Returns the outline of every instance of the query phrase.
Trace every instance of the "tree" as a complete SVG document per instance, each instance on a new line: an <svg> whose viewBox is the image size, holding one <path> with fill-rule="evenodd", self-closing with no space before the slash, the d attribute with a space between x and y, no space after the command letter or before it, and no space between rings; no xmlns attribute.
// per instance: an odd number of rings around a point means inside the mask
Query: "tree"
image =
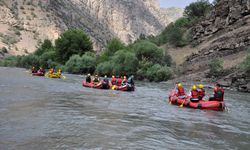
<svg viewBox="0 0 250 150"><path fill-rule="evenodd" d="M189 5L186 7L185 8L184 12L184 16L188 17L189 19L194 20L205 16L209 13L212 8L212 4L207 0L199 0L196 2L194 2Z"/></svg>
<svg viewBox="0 0 250 150"><path fill-rule="evenodd" d="M109 56L113 56L114 55L116 51L124 49L126 47L124 43L120 42L122 41L116 38L112 39L112 40L108 42L107 47L106 45L105 55Z"/></svg>
<svg viewBox="0 0 250 150"><path fill-rule="evenodd" d="M83 31L75 29L74 29L64 32L55 42L56 51L57 57L57 61L64 64L72 55L77 54L81 56L83 54L88 51L92 51L93 50L93 46L91 41L90 39Z"/></svg>
<svg viewBox="0 0 250 150"><path fill-rule="evenodd" d="M163 50L157 47L155 44L145 40L143 41L141 41L135 44L133 47L135 51L136 56L140 61L142 60L151 61L155 63L162 63L163 57Z"/></svg>
<svg viewBox="0 0 250 150"><path fill-rule="evenodd" d="M41 56L43 53L54 50L54 48L51 41L47 39L45 39L41 46L36 50L34 54L38 56Z"/></svg>

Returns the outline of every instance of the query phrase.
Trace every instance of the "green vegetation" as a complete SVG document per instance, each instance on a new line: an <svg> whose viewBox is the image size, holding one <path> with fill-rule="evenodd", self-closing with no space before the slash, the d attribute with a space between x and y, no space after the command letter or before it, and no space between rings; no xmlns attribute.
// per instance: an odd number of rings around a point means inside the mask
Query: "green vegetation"
<svg viewBox="0 0 250 150"><path fill-rule="evenodd" d="M250 55L248 55L241 65L240 66L240 67L242 71L250 73Z"/></svg>
<svg viewBox="0 0 250 150"><path fill-rule="evenodd" d="M208 77L219 77L223 72L223 60L219 59L214 59L210 61L209 64L209 70L210 68L208 75Z"/></svg>
<svg viewBox="0 0 250 150"><path fill-rule="evenodd" d="M71 56L75 54L82 55L86 52L88 51L92 51L93 49L92 43L89 37L82 31L73 29L74 30L69 30L63 33L55 42L55 48L57 55L57 61L64 64Z"/></svg>
<svg viewBox="0 0 250 150"><path fill-rule="evenodd" d="M200 18L203 17L204 17L210 12L212 8L212 4L207 0L199 0L196 2L194 2L187 6L184 11L184 16L185 16L190 19L194 21L195 21Z"/></svg>
<svg viewBox="0 0 250 150"><path fill-rule="evenodd" d="M105 49L101 54L97 55L93 52L92 43L87 35L80 30L69 30L62 34L60 38L55 41L55 45L49 40L47 39L42 42L36 51L32 54L25 56L10 57L0 62L0 66L13 66L29 68L33 67L54 68L62 68L66 71L70 73L96 73L100 75L128 75L134 75L139 77L137 78L142 80L147 79L150 81L161 81L170 79L172 76L172 71L169 67L172 61L170 56L156 45L148 40L139 40L131 45L127 46L118 39L116 38L109 41Z"/></svg>

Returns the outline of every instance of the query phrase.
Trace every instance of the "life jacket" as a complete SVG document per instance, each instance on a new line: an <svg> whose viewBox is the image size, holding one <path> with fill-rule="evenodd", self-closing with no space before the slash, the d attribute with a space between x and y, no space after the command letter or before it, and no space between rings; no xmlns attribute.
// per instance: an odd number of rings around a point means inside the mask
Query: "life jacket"
<svg viewBox="0 0 250 150"><path fill-rule="evenodd" d="M192 90L191 93L192 99L198 99L199 94L197 90Z"/></svg>
<svg viewBox="0 0 250 150"><path fill-rule="evenodd" d="M186 95L185 92L184 88L183 87L179 87L178 90L177 96L178 94L178 96L182 96Z"/></svg>
<svg viewBox="0 0 250 150"><path fill-rule="evenodd" d="M91 77L89 76L86 77L86 82L89 83L91 83Z"/></svg>
<svg viewBox="0 0 250 150"><path fill-rule="evenodd" d="M126 84L127 83L127 79L123 79L122 84Z"/></svg>
<svg viewBox="0 0 250 150"><path fill-rule="evenodd" d="M95 77L93 81L94 82L99 82L99 78L97 77Z"/></svg>
<svg viewBox="0 0 250 150"><path fill-rule="evenodd" d="M111 83L113 84L111 85L116 85L116 78L112 78Z"/></svg>
<svg viewBox="0 0 250 150"><path fill-rule="evenodd" d="M224 99L224 89L220 87L216 88L214 90L214 96L215 100L219 101L223 101Z"/></svg>
<svg viewBox="0 0 250 150"><path fill-rule="evenodd" d="M202 98L205 96L205 90L203 89L198 89L198 96Z"/></svg>
<svg viewBox="0 0 250 150"><path fill-rule="evenodd" d="M123 79L119 78L117 80L117 86L121 86L122 82L122 80Z"/></svg>

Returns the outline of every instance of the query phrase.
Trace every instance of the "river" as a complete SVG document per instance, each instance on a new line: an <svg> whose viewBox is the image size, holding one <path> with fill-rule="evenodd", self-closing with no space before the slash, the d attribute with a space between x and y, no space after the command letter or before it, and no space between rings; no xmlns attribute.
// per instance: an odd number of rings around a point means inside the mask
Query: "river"
<svg viewBox="0 0 250 150"><path fill-rule="evenodd" d="M167 103L168 94L173 87L171 83L160 84L154 83L136 82L137 86L135 92L122 92L110 90L101 90L81 87L82 77L78 75L66 75L66 79L52 79L41 77L34 77L28 74L25 69L9 68L0 68L0 150L10 150L14 149L23 150L44 150L55 149L62 150L66 149L75 150L87 149L94 150L119 149L176 149L180 150L197 149L249 149L250 145L250 94L240 93L226 90L225 95L225 99L228 110L223 112L196 110L187 108L181 108Z"/></svg>

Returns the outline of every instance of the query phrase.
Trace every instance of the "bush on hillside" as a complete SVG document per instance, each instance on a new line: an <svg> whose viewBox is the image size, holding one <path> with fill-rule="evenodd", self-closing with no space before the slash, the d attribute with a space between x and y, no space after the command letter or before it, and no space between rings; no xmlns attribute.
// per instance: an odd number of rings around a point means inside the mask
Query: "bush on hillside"
<svg viewBox="0 0 250 150"><path fill-rule="evenodd" d="M57 61L64 64L72 55L76 54L81 56L83 54L88 51L92 51L93 50L93 46L92 43L90 39L83 31L74 29L73 30L69 30L63 33L55 42L56 51L57 55Z"/></svg>
<svg viewBox="0 0 250 150"><path fill-rule="evenodd" d="M23 56L20 61L20 67L28 68L35 67L37 68L40 67L39 58L38 56L31 54L32 55Z"/></svg>
<svg viewBox="0 0 250 150"><path fill-rule="evenodd" d="M212 8L212 4L207 0L199 0L196 2L194 2L189 5L186 7L185 8L184 12L184 16L188 17L189 19L193 20L193 21L205 16L210 12Z"/></svg>
<svg viewBox="0 0 250 150"><path fill-rule="evenodd" d="M139 61L145 60L148 61L152 61L154 63L162 63L163 57L163 50L159 48L153 43L144 40L139 42L134 45L133 46L133 47L135 51L136 57L137 57Z"/></svg>
<svg viewBox="0 0 250 150"><path fill-rule="evenodd" d="M247 56L247 57L240 66L241 70L245 72L250 72L250 55Z"/></svg>
<svg viewBox="0 0 250 150"><path fill-rule="evenodd" d="M210 61L209 64L209 70L210 68L208 75L210 77L219 77L220 75L223 71L223 60L219 59L214 59Z"/></svg>
<svg viewBox="0 0 250 150"><path fill-rule="evenodd" d="M143 60L139 62L138 69L136 73L136 78L140 80L143 80L147 78L147 72L148 68L152 67L154 64L152 62L144 60Z"/></svg>
<svg viewBox="0 0 250 150"><path fill-rule="evenodd" d="M55 51L48 51L44 53L39 57L39 63L41 67L46 68L50 68L54 66L54 63L51 62L55 62L55 59L56 55Z"/></svg>

